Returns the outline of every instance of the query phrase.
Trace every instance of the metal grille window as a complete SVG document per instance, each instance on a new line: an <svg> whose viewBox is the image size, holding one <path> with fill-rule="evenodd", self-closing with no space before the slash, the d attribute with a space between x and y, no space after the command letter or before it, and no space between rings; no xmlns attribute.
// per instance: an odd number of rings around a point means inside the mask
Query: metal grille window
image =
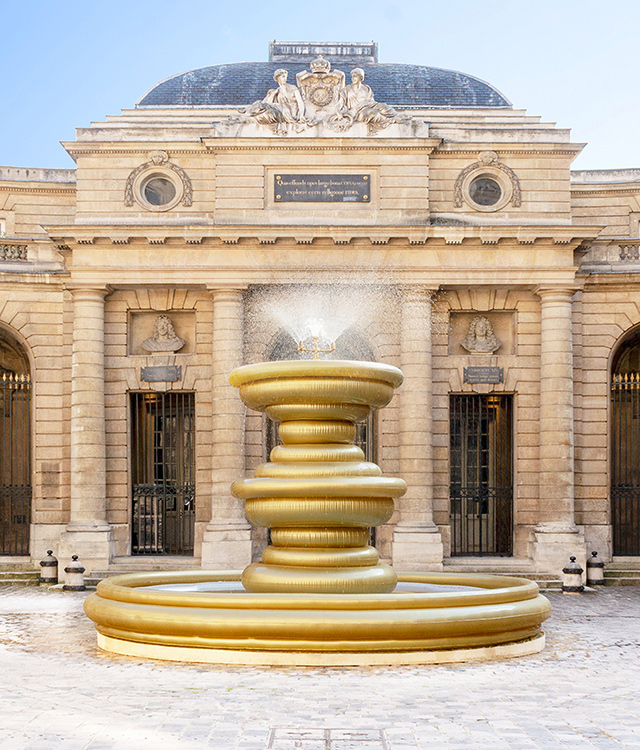
<svg viewBox="0 0 640 750"><path fill-rule="evenodd" d="M0 430L0 555L28 555L32 491L30 458L31 454L30 437L31 382L27 375L21 375L11 372L4 372L0 379L0 418L2 422Z"/></svg>
<svg viewBox="0 0 640 750"><path fill-rule="evenodd" d="M165 393L131 393L132 453L132 554L149 554L192 555L194 543L195 505L195 394L188 392L169 392Z"/></svg>
<svg viewBox="0 0 640 750"><path fill-rule="evenodd" d="M640 556L640 372L628 372L623 374L614 374L611 386L611 441L612 445L611 468L611 495L613 546L613 555L628 556Z"/></svg>
<svg viewBox="0 0 640 750"><path fill-rule="evenodd" d="M512 395L484 395L450 395L450 476L451 556L484 555L500 555L507 556L512 554L513 481L513 440Z"/></svg>

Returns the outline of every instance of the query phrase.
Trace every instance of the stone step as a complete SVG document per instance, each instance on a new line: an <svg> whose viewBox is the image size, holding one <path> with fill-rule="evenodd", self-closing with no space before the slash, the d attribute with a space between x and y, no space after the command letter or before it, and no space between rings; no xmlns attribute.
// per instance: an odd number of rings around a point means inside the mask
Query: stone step
<svg viewBox="0 0 640 750"><path fill-rule="evenodd" d="M105 578L125 574L136 573L184 571L189 570L200 570L202 561L198 558L179 556L160 556L138 557L129 556L116 558L111 562L108 569L86 571L85 580L97 583Z"/></svg>
<svg viewBox="0 0 640 750"><path fill-rule="evenodd" d="M39 568L32 567L31 560L29 557L24 558L12 559L9 557L0 558L0 572L14 571L17 572L30 571L28 572L34 571L38 572Z"/></svg>
<svg viewBox="0 0 640 750"><path fill-rule="evenodd" d="M622 564L618 562L607 565L604 570L604 580L606 586L636 586L640 585L640 561L632 563Z"/></svg>
<svg viewBox="0 0 640 750"><path fill-rule="evenodd" d="M605 586L640 586L640 575L635 577L605 577Z"/></svg>
<svg viewBox="0 0 640 750"><path fill-rule="evenodd" d="M39 585L40 572L36 570L8 570L2 569L0 572L0 584L11 585Z"/></svg>
<svg viewBox="0 0 640 750"><path fill-rule="evenodd" d="M640 575L640 557L629 557L623 558L617 557L609 562L605 563L605 570L613 570L620 571L627 570L636 572Z"/></svg>
<svg viewBox="0 0 640 750"><path fill-rule="evenodd" d="M635 569L626 568L622 569L615 566L605 566L604 573L605 577L636 577L640 576L640 567L636 567Z"/></svg>
<svg viewBox="0 0 640 750"><path fill-rule="evenodd" d="M523 559L490 558L470 558L463 560L445 561L444 568L445 572L459 573L500 575L526 579L535 581L541 590L552 591L561 591L562 583L560 575L536 572L530 560Z"/></svg>

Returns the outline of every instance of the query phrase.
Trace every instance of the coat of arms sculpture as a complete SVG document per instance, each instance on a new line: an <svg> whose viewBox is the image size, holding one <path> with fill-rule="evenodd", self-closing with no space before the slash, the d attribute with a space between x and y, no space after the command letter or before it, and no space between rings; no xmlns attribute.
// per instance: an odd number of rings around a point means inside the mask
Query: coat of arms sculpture
<svg viewBox="0 0 640 750"><path fill-rule="evenodd" d="M374 135L392 125L410 122L411 118L398 113L392 106L375 101L372 89L364 82L365 73L361 67L351 71L351 83L346 84L345 72L331 69L331 63L320 55L310 63L311 70L302 71L296 75L297 86L288 83L288 72L282 68L274 72L274 80L279 86L268 91L265 97L239 110L239 114L229 117L226 126L253 124L268 126L275 135L285 136L291 133L299 133L307 129L322 126L334 132L345 132L358 123L366 125L368 135Z"/></svg>

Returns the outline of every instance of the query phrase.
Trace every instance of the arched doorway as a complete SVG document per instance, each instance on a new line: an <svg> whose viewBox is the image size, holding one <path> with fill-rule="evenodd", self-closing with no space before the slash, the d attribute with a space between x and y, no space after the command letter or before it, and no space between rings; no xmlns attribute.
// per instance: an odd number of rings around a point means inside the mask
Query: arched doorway
<svg viewBox="0 0 640 750"><path fill-rule="evenodd" d="M23 347L9 332L0 327L0 556L21 556L29 554L29 546L32 492L31 479L31 384L29 360Z"/></svg>
<svg viewBox="0 0 640 750"><path fill-rule="evenodd" d="M628 334L617 349L612 362L610 443L611 447L611 511L613 546L613 554L619 556L640 556L640 326Z"/></svg>

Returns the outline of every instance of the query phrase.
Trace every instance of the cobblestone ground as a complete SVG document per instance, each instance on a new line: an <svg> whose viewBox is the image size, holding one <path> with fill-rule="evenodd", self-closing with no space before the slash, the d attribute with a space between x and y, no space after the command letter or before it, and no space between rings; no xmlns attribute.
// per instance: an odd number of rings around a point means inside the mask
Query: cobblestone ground
<svg viewBox="0 0 640 750"><path fill-rule="evenodd" d="M440 666L330 669L322 668L245 668L151 662L107 655L96 650L93 626L82 614L83 594L0 586L0 749L5 750L193 750L213 747L222 750L435 750L454 748L501 750L557 749L587 750L640 749L640 587L608 588L592 595L572 596L549 594L554 614L546 625L548 647L542 654L497 662Z"/></svg>

